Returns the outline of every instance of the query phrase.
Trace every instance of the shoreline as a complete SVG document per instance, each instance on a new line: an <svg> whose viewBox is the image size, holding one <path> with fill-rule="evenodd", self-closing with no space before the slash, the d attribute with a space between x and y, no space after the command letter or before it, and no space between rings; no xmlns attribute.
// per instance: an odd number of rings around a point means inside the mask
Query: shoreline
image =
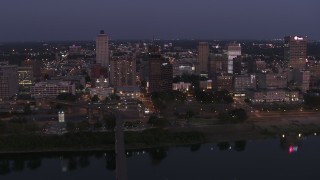
<svg viewBox="0 0 320 180"><path fill-rule="evenodd" d="M157 148L187 146L198 144L204 144L225 142L246 141L251 141L273 139L277 139L281 137L282 131L273 131L270 129L268 129L268 132L258 131L250 131L248 132L240 131L236 133L228 134L218 134L204 133L206 140L204 141L196 141L188 143L160 143L156 145L137 144L133 144L125 145L126 146L125 150L128 151L143 150ZM81 148L61 148L53 149L31 150L26 150L16 151L18 150L10 151L0 151L0 155L23 155L46 154L54 154L77 153L90 153L99 152L114 151L115 147L114 145L106 145L103 147ZM304 135L312 135L315 129L309 127L305 129L300 129L300 133ZM285 132L291 134L299 133L294 129L290 131ZM320 135L320 127L317 127L317 131Z"/></svg>
<svg viewBox="0 0 320 180"><path fill-rule="evenodd" d="M231 142L243 140L248 141L280 138L284 134L295 134L310 135L315 133L320 135L320 121L318 118L319 113L313 113L312 115L304 118L293 115L295 114L283 115L276 119L265 120L269 117L253 117L243 123L233 124L222 124L186 127L165 128L162 133L166 131L179 136L177 138L185 138L195 133L201 136L196 138L196 140L192 139L182 140L175 140L171 142L158 142L154 145L147 144L140 140L141 136L138 135L143 132L136 132L131 134L127 132L125 133L129 136L134 136L129 138L137 138L136 142L132 143L126 143L125 148L128 151L164 147L172 147L189 145L200 144L226 142ZM103 145L99 144L87 145L89 147L81 147L81 140L79 145L77 144L73 146L65 147L49 148L47 149L43 146L38 146L37 142L32 142L31 150L0 150L0 155L9 154L31 154L54 153L72 153L114 151L116 145L110 144L110 140ZM58 136L43 136L40 138L47 138L52 140L52 137L60 138ZM99 134L93 134L92 137L100 137L100 135L111 135L110 134ZM7 138L18 137L13 135ZM17 147L12 146L13 149L17 149ZM204 139L200 139L203 134ZM152 134L150 138L154 138Z"/></svg>

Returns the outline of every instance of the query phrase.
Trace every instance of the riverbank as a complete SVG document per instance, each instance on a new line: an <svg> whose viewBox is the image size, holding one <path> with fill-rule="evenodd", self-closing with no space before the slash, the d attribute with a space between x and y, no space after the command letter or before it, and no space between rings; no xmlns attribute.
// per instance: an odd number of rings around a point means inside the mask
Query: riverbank
<svg viewBox="0 0 320 180"><path fill-rule="evenodd" d="M99 151L104 150L114 150L115 137L113 132L82 132L78 133L69 133L61 135L45 135L35 134L13 135L0 136L0 153L12 153L41 152L53 152L84 151L95 150ZM202 143L206 142L203 133L193 131L183 132L171 132L167 130L159 129L150 129L140 132L125 132L125 143L127 149L137 149L180 144L187 144Z"/></svg>
<svg viewBox="0 0 320 180"><path fill-rule="evenodd" d="M232 124L221 124L202 126L179 127L169 128L163 130L159 129L151 129L140 132L125 132L125 141L127 150L142 149L158 147L163 147L195 144L210 143L229 142L243 140L252 140L278 138L285 134L300 134L304 135L315 134L320 134L320 120L318 120L318 114L303 118L292 116L282 116L276 119L261 119L261 117L253 118L244 123ZM74 152L101 151L115 150L114 142L115 138L113 132L88 133L79 133L59 135L41 135L37 134L17 135L12 135L0 136L0 154L15 153L29 153L52 152Z"/></svg>

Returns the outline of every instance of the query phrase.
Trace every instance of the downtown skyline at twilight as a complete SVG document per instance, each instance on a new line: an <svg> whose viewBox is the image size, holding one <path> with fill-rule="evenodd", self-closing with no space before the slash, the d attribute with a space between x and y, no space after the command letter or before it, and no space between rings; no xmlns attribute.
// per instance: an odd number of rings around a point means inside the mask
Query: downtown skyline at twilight
<svg viewBox="0 0 320 180"><path fill-rule="evenodd" d="M207 180L211 179L282 180L320 179L318 172L320 141L320 25L317 19L320 15L320 0L166 0L161 1L139 0L120 0L116 1L98 0L0 0L0 180L42 179L51 180L89 179L144 180Z"/></svg>
<svg viewBox="0 0 320 180"><path fill-rule="evenodd" d="M320 2L312 0L306 2L294 0L294 1L285 0L279 1L257 1L251 0L237 1L233 0L223 1L182 1L178 0L172 1L151 2L144 0L140 0L132 2L127 0L119 2L109 2L100 0L86 1L77 1L71 0L66 2L61 0L54 1L48 1L32 0L28 1L16 0L2 0L0 8L0 21L2 25L0 32L0 42L62 41L75 40L93 40L96 34L97 30L104 29L109 36L111 40L126 39L152 39L153 37L157 39L209 39L230 40L237 39L260 40L281 38L288 34L307 35L309 40L320 40L320 36L317 31L320 26L316 21L315 17L319 17L320 13L317 9L320 7Z"/></svg>

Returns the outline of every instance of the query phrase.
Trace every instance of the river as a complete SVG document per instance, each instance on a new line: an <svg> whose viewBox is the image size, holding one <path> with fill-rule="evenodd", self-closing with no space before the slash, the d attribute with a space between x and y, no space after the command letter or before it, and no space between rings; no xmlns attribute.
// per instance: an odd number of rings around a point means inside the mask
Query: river
<svg viewBox="0 0 320 180"><path fill-rule="evenodd" d="M211 143L199 145L146 149L126 152L127 156L127 163L128 179L133 180L196 180L200 179L209 180L254 180L287 179L292 180L299 179L320 179L319 162L320 164L320 137L314 136L305 137L297 135L292 135L273 139L249 141L223 142L216 144ZM23 179L38 180L74 180L72 179L83 180L91 179L98 180L107 180L115 179L115 157L114 152L88 152L74 153L64 153L12 154L4 154L0 155L0 176L1 180L19 180Z"/></svg>

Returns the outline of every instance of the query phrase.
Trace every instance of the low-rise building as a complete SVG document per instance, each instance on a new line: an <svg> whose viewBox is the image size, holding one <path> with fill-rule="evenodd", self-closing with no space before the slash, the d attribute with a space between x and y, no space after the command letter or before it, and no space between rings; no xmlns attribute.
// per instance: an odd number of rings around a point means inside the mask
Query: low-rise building
<svg viewBox="0 0 320 180"><path fill-rule="evenodd" d="M294 91L282 89L275 89L271 90L253 91L249 91L248 94L248 98L254 103L263 103L282 102L287 102L285 103L294 102L299 102L300 100L298 91Z"/></svg>
<svg viewBox="0 0 320 180"><path fill-rule="evenodd" d="M191 83L179 82L177 83L173 83L173 90L180 91L188 91L190 89L191 85Z"/></svg>
<svg viewBox="0 0 320 180"><path fill-rule="evenodd" d="M41 82L37 83L30 87L30 93L32 97L36 98L51 97L55 97L62 93L68 93L75 94L75 86L73 83L65 81L47 81L45 82Z"/></svg>
<svg viewBox="0 0 320 180"><path fill-rule="evenodd" d="M216 89L219 90L226 90L230 92L233 91L233 76L229 75L221 75L217 76L217 82L216 82L217 84Z"/></svg>
<svg viewBox="0 0 320 180"><path fill-rule="evenodd" d="M256 76L254 75L236 75L234 78L234 91L237 92L241 92L245 91L249 89L256 89Z"/></svg>
<svg viewBox="0 0 320 180"><path fill-rule="evenodd" d="M114 94L114 88L110 87L97 87L95 88L90 88L90 96L92 97L96 95L97 95L100 100L104 100L104 99L112 94Z"/></svg>
<svg viewBox="0 0 320 180"><path fill-rule="evenodd" d="M140 97L140 88L137 86L123 86L121 87L117 87L116 90L116 94L120 96L121 97L125 97L136 98Z"/></svg>
<svg viewBox="0 0 320 180"><path fill-rule="evenodd" d="M213 85L212 80L206 80L204 81L200 81L199 84L200 89L212 89Z"/></svg>
<svg viewBox="0 0 320 180"><path fill-rule="evenodd" d="M263 89L268 89L287 88L287 83L288 79L286 75L284 74L278 74L271 72L263 72L256 75L258 76L257 80L257 84L258 88Z"/></svg>

